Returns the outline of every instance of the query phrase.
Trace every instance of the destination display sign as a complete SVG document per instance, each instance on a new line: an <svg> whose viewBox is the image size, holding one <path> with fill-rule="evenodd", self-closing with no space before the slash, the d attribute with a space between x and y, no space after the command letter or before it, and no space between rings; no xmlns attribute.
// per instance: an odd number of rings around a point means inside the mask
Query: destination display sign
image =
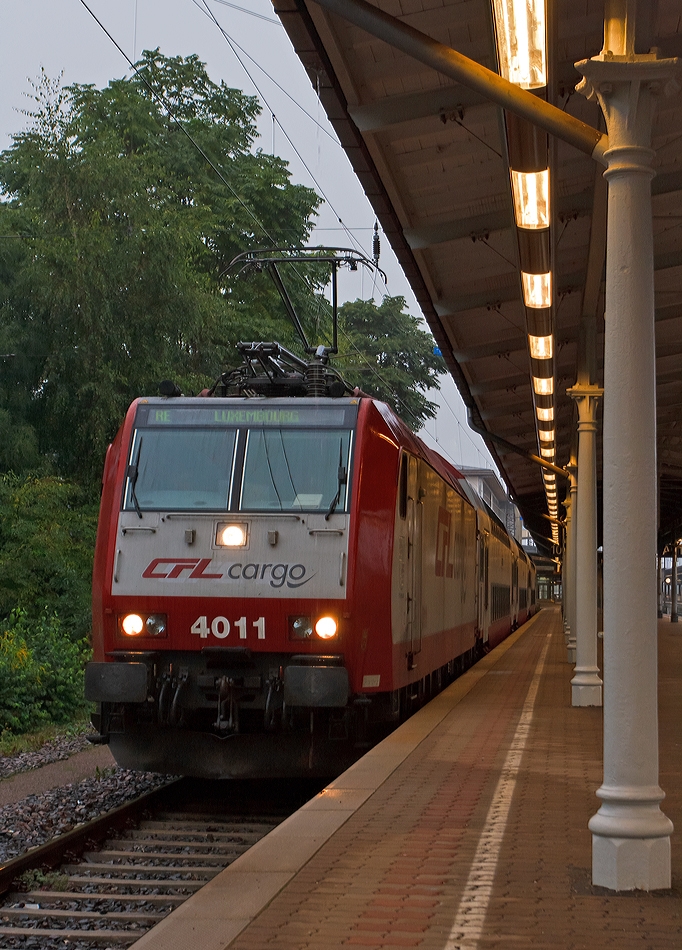
<svg viewBox="0 0 682 950"><path fill-rule="evenodd" d="M352 424L356 414L356 406L323 407L311 406L280 406L228 407L217 405L216 407L166 406L142 405L138 408L136 422L138 426L213 426L246 427L272 426L283 427L309 426L316 427L321 426L346 427Z"/></svg>

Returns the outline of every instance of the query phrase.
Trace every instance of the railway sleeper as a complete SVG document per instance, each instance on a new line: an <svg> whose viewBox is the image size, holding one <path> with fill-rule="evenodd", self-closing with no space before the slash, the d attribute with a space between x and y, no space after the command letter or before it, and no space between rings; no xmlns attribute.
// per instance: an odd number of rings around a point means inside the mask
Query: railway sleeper
<svg viewBox="0 0 682 950"><path fill-rule="evenodd" d="M144 821L140 825L140 830L157 829L180 831L197 829L206 833L225 833L226 823L217 819L213 821L203 820L176 820L171 813L162 813L157 819ZM282 819L265 816L262 821L239 823L239 832L248 832L259 833L264 825L275 827Z"/></svg>
<svg viewBox="0 0 682 950"><path fill-rule="evenodd" d="M79 929L60 929L9 927L0 927L0 937L25 937L34 938L38 937L68 942L85 941L100 944L114 944L129 945L137 941L141 935L142 930L108 930L102 929L86 931Z"/></svg>
<svg viewBox="0 0 682 950"><path fill-rule="evenodd" d="M230 853L243 848L249 848L258 838L254 836L251 841L244 840L242 836L224 836L223 840L215 840L212 835L200 840L185 838L176 839L166 838L153 838L141 837L118 839L105 843L104 850L116 850L116 846L129 842L133 854L149 853L146 849L160 850L162 845L164 852L170 852L176 849L189 849L197 853L212 853L217 854Z"/></svg>
<svg viewBox="0 0 682 950"><path fill-rule="evenodd" d="M93 910L89 911L66 910L50 908L3 907L1 915L3 919L8 918L29 918L37 921L53 918L100 921L104 920L125 923L143 923L152 925L163 919L167 915L159 913L126 912Z"/></svg>
<svg viewBox="0 0 682 950"><path fill-rule="evenodd" d="M167 876L170 871L177 875L191 875L195 879L204 881L212 879L222 868L222 866L183 867L156 865L122 865L88 862L87 864L65 865L63 869L66 874L82 873L86 870L91 870L116 876L144 874L152 875L157 874ZM134 882L134 877L128 877L127 880Z"/></svg>
<svg viewBox="0 0 682 950"><path fill-rule="evenodd" d="M59 904L80 901L107 902L111 900L133 904L154 904L171 907L178 906L186 900L188 895L154 894L126 894L116 890L102 891L92 893L81 891L54 891L41 890L22 893L17 892L9 894L7 900L10 905L21 902L44 904ZM154 885L159 882L150 882Z"/></svg>
<svg viewBox="0 0 682 950"><path fill-rule="evenodd" d="M199 890L204 884L205 880L171 880L131 878L133 879L103 877L99 878L92 876L74 874L68 877L69 885L77 885L116 888L116 896L132 896L126 892L133 887L138 894L142 888L150 888L157 892L185 891L189 892L186 896ZM91 893L82 891L83 896L99 896L100 892ZM64 870L68 872L68 865ZM82 869L78 865L78 870Z"/></svg>
<svg viewBox="0 0 682 950"><path fill-rule="evenodd" d="M246 847L239 849L230 849L221 853L203 854L198 855L155 851L113 851L87 852L82 857L88 863L110 863L114 865L127 864L131 867L136 867L136 861L153 861L163 862L165 866L183 866L187 864L195 864L225 866L225 858L233 860L246 850Z"/></svg>
<svg viewBox="0 0 682 950"><path fill-rule="evenodd" d="M191 846L196 849L202 845L209 846L222 843L231 844L253 844L263 835L255 833L227 833L223 834L214 832L202 833L185 832L184 834L171 837L167 831L146 831L129 830L122 835L117 841L151 841L155 844L181 845Z"/></svg>

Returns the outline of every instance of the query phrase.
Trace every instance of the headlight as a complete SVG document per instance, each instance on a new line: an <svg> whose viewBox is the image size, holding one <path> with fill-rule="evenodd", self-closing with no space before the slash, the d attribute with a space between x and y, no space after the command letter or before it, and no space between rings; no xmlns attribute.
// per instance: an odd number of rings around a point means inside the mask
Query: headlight
<svg viewBox="0 0 682 950"><path fill-rule="evenodd" d="M132 613L134 614L129 614L122 618L121 623L122 632L128 636L135 636L139 635L143 632L145 624L143 619L140 615Z"/></svg>
<svg viewBox="0 0 682 950"><path fill-rule="evenodd" d="M147 616L145 625L147 635L156 636L165 636L167 627L167 615L157 614Z"/></svg>
<svg viewBox="0 0 682 950"><path fill-rule="evenodd" d="M163 614L144 614L130 613L119 618L119 625L121 633L127 637L135 637L139 636L148 637L167 637L167 615Z"/></svg>
<svg viewBox="0 0 682 950"><path fill-rule="evenodd" d="M309 639L313 633L312 621L310 617L304 616L289 617L289 635L290 639L302 640Z"/></svg>
<svg viewBox="0 0 682 950"><path fill-rule="evenodd" d="M238 523L226 524L218 524L216 534L216 542L219 546L230 547L245 547L248 539L248 526L244 523Z"/></svg>
<svg viewBox="0 0 682 950"><path fill-rule="evenodd" d="M337 635L337 624L334 618L329 616L323 616L315 623L315 631L318 637L325 639L330 639Z"/></svg>

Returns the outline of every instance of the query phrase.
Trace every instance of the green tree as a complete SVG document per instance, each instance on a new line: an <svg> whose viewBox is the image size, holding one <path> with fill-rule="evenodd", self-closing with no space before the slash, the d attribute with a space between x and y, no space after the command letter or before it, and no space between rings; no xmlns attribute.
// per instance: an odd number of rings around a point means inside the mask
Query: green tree
<svg viewBox="0 0 682 950"><path fill-rule="evenodd" d="M341 354L337 363L347 381L369 394L387 402L404 421L416 432L427 419L436 416L437 405L426 398L427 390L440 388L438 377L446 371L442 357L434 353L434 341L430 333L421 329L419 320L405 311L406 302L402 296L385 296L379 306L372 300L356 300L339 307L339 347Z"/></svg>
<svg viewBox="0 0 682 950"><path fill-rule="evenodd" d="M75 642L66 635L57 616L45 613L33 619L18 608L4 621L0 619L0 735L24 732L35 729L46 723L60 723L72 721L75 716L84 712L86 707L83 697L83 666L90 653L87 641Z"/></svg>
<svg viewBox="0 0 682 950"><path fill-rule="evenodd" d="M33 425L41 452L62 472L97 480L105 449L133 396L155 392L159 379L171 376L187 391L197 391L224 369L238 338L288 334L273 288L264 280L247 282L220 276L233 256L251 247L276 244L299 245L306 242L319 201L313 190L291 183L285 161L254 149L258 101L224 85L212 83L197 56L166 58L157 51L144 53L136 76L111 82L104 90L80 84L65 88L43 76L35 88L36 105L29 130L14 137L13 145L0 156L0 186L6 199L1 209L0 274L0 351L22 354L8 366L0 365L0 428L13 426L12 451L0 457L0 468L27 467L36 451L27 425ZM186 131L169 117L159 100L168 103ZM3 423L2 410L12 417Z"/></svg>
<svg viewBox="0 0 682 950"><path fill-rule="evenodd" d="M158 50L144 53L134 77L113 81L103 90L90 85L62 86L43 75L35 87L35 106L28 114L29 126L0 157L0 342L0 471L58 472L97 485L106 446L133 396L154 393L161 378L173 377L185 392L198 391L235 361L234 344L240 339L276 339L295 349L299 344L266 274L225 273L229 262L242 251L261 246L300 246L307 243L319 200L312 190L291 183L286 163L255 148L258 100L211 81L197 56L166 58ZM436 384L441 365L432 352L430 339L404 311L402 298L388 298L378 307L360 301L342 308L342 329L351 345L344 366L364 390L388 399L415 429L436 410L423 393ZM321 342L329 311L319 292L323 280L320 267L290 269L289 289L313 342Z"/></svg>
<svg viewBox="0 0 682 950"><path fill-rule="evenodd" d="M40 617L58 615L65 631L74 641L85 637L90 628L90 601L92 566L98 504L81 488L73 483L54 476L34 477L3 475L0 479L0 618L8 617L13 610L20 609L33 621L38 622Z"/></svg>

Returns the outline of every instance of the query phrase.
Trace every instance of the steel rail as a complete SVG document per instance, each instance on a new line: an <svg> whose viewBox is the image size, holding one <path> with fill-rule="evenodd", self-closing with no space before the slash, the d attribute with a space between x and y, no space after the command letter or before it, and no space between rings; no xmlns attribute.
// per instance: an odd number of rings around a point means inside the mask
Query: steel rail
<svg viewBox="0 0 682 950"><path fill-rule="evenodd" d="M27 870L46 867L53 868L63 863L67 855L79 854L94 842L105 840L111 833L124 827L165 796L169 790L178 786L184 779L175 779L124 804L92 820L77 826L71 830L12 859L0 866L0 895L10 891L15 879Z"/></svg>

